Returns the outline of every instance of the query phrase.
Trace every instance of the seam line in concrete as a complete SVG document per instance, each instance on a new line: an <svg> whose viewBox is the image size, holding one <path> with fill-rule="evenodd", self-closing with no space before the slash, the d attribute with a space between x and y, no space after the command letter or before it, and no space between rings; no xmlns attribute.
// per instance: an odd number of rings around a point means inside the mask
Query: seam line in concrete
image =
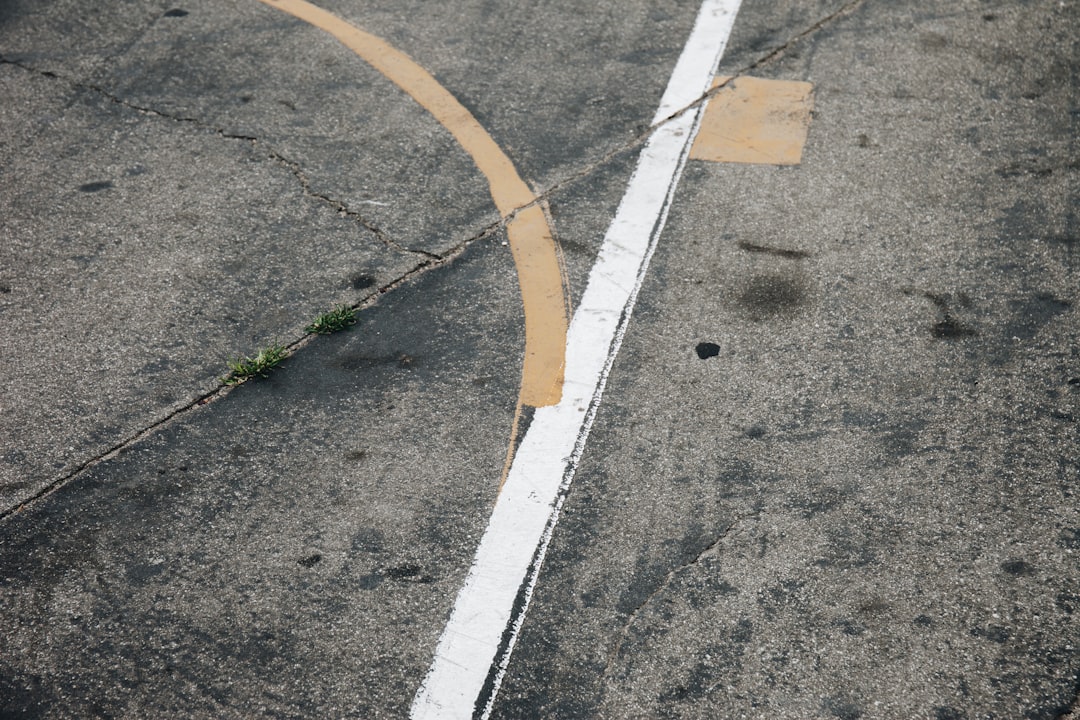
<svg viewBox="0 0 1080 720"><path fill-rule="evenodd" d="M693 102L651 126L635 138L608 152L597 161L552 184L546 189L537 193L533 201L511 212L507 217L489 225L441 255L406 249L408 253L419 255L423 260L418 265L351 306L355 310L366 309L384 295L425 273L449 264L472 244L493 235L520 211L548 200L560 190L588 177L619 154L633 150L643 144L663 126L694 110L741 75L772 62L782 56L787 49L835 21L852 14L866 0L854 0L837 11L820 20L752 63L733 73L727 83L717 86ZM149 435L231 391L229 387L223 386L195 398L191 403L170 412L77 466L74 470L48 483L34 494L12 507L0 510L0 521L23 510L61 488L98 464L110 459ZM0 65L11 65L40 76L65 82L72 86L97 93L115 103L135 111L169 120L194 124L217 133L224 138L256 143L255 137L229 134L198 119L171 115L149 108L143 108L125 101L100 87L81 82L0 54ZM290 357L310 340L310 336L304 336L285 345ZM312 194L306 186L305 192L332 205L339 201ZM293 162L279 156L273 159L286 164Z"/></svg>
<svg viewBox="0 0 1080 720"><path fill-rule="evenodd" d="M222 384L212 390L201 394L182 406L171 410L142 428L130 433L123 439L81 463L67 473L50 481L27 498L8 508L0 508L0 522L23 511L74 481L97 465L112 459L144 439L163 429L172 423L197 411L200 407L217 400L236 390L240 385L230 386ZM496 235L503 223L497 222L489 225L476 234L439 256L428 257L409 270L350 306L355 311L362 311L376 304L383 296L422 275L450 265L472 245ZM287 360L316 339L316 335L305 334L283 345Z"/></svg>

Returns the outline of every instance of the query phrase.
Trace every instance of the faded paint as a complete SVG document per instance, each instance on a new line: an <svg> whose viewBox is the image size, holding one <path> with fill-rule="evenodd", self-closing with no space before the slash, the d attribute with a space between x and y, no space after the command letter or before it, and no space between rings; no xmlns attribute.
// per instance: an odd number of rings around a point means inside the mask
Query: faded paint
<svg viewBox="0 0 1080 720"><path fill-rule="evenodd" d="M788 165L799 165L807 138L813 103L811 82L772 80L741 76L734 79L722 76L716 78L713 88L722 86L708 102L701 127L691 150L691 159L719 162Z"/></svg>
<svg viewBox="0 0 1080 720"><path fill-rule="evenodd" d="M568 331L565 391L558 405L536 409L525 429L475 557L438 644L431 667L410 708L411 720L487 720L492 712L564 502L578 466L611 369L625 333L650 260L663 230L700 116L697 101L710 86L738 10L741 0L704 0L690 35L679 57L654 119L658 125L645 143L623 197L609 227Z"/></svg>
<svg viewBox="0 0 1080 720"><path fill-rule="evenodd" d="M412 97L452 134L488 181L491 196L506 225L508 240L515 263L524 310L526 342L518 404L542 407L557 404L561 398L568 322L567 295L560 255L547 219L534 194L518 174L512 162L468 110L429 73L407 55L380 38L357 28L329 12L302 0L258 0L329 33Z"/></svg>

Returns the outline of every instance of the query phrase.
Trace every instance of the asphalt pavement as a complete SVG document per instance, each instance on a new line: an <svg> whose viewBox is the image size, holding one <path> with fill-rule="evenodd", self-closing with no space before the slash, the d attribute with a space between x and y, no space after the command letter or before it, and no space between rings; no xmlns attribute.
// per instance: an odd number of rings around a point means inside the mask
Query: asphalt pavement
<svg viewBox="0 0 1080 720"><path fill-rule="evenodd" d="M517 406L525 344L521 264L489 179L445 122L331 34L275 7L274 1L0 0L0 718L408 718L500 494L508 454L533 412ZM1080 341L1077 302L1080 219L1080 5L1074 0L743 0L716 73L736 92L750 77L813 88L797 163L686 161L573 475L496 693L488 683L478 711L494 718L1074 718L1080 715ZM562 258L569 309L577 308L643 147L702 3L698 0L500 3L476 0L319 0L320 7L410 56L471 114L537 197ZM289 356L263 377L226 385L230 361L279 344ZM353 307L356 324L328 336L305 331L323 310Z"/></svg>

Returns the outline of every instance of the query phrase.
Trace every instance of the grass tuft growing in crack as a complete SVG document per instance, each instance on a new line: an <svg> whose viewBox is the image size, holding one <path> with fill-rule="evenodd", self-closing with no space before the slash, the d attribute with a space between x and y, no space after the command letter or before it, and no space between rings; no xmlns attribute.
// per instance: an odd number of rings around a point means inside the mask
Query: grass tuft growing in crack
<svg viewBox="0 0 1080 720"><path fill-rule="evenodd" d="M354 310L345 304L337 308L321 314L309 325L305 328L305 332L313 334L329 334L344 330L356 323L356 315Z"/></svg>
<svg viewBox="0 0 1080 720"><path fill-rule="evenodd" d="M287 351L285 347L279 344L275 344L260 350L254 357L243 357L227 361L230 373L220 379L227 385L238 385L256 376L266 377L269 371L281 363L287 357Z"/></svg>

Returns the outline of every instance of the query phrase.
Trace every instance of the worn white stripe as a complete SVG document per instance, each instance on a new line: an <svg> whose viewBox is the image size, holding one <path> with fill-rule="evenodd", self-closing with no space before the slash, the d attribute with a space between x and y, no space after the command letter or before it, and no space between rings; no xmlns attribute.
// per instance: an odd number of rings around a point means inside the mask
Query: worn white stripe
<svg viewBox="0 0 1080 720"><path fill-rule="evenodd" d="M411 706L414 720L486 718L490 712L568 488L582 452L610 370L652 254L664 224L701 112L675 113L697 101L708 90L742 0L705 0L653 120L662 123L646 143L604 242L568 332L563 397L558 405L537 409L516 454L473 563L438 644L433 663ZM494 682L485 690L485 684L494 671ZM497 656L509 629L508 643ZM522 596L515 616L515 603Z"/></svg>

